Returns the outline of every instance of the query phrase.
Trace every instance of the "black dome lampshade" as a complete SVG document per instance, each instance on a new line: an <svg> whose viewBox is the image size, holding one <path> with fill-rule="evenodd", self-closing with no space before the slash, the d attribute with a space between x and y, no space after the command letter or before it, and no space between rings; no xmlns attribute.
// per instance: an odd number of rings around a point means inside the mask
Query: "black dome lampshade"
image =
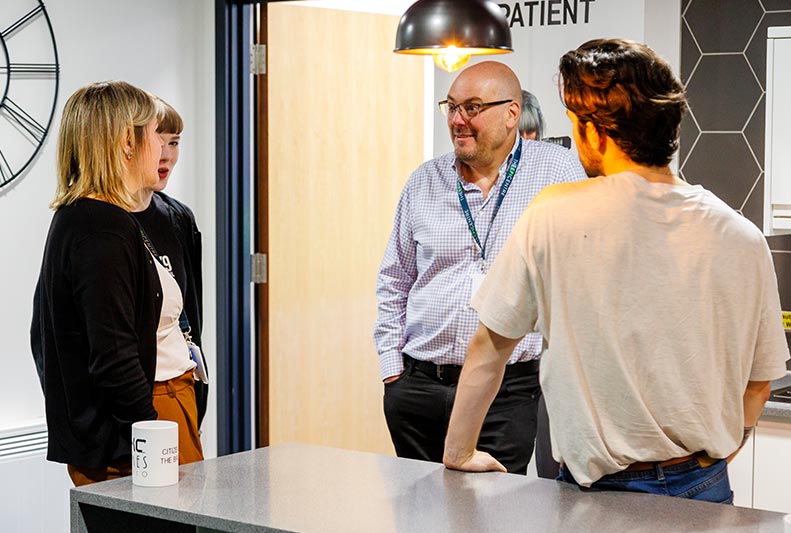
<svg viewBox="0 0 791 533"><path fill-rule="evenodd" d="M489 0L419 0L408 8L400 20L396 35L396 44L394 52L406 54L433 55L438 66L448 71L456 70L465 64L471 55L494 54L505 54L513 51L510 29L503 12L496 2Z"/></svg>

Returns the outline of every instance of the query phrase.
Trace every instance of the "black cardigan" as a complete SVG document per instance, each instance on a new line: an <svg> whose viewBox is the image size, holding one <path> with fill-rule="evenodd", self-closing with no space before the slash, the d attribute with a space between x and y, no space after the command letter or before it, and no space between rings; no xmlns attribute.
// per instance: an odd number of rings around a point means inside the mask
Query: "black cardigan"
<svg viewBox="0 0 791 533"><path fill-rule="evenodd" d="M191 329L190 334L193 342L201 347L204 357L204 366L206 366L204 346L202 340L203 306L202 275L202 249L201 234L197 226L194 214L187 205L161 192L156 192L152 198L151 205L158 205L158 200L161 200L170 222L170 226L181 249L172 251L181 254L186 276L186 289L182 287L184 307ZM195 385L196 400L198 409L198 425L202 423L207 409L208 391L208 385L196 380ZM159 247L156 235L163 228L149 228L144 221L139 217L141 223L155 246Z"/></svg>
<svg viewBox="0 0 791 533"><path fill-rule="evenodd" d="M81 199L71 205L59 208L52 219L34 299L31 346L44 393L48 431L48 459L81 467L104 468L114 459L131 456L131 424L136 421L156 419L152 396L157 354L156 335L162 304L161 286L152 258L144 246L135 222L129 213L109 203L90 199Z"/></svg>

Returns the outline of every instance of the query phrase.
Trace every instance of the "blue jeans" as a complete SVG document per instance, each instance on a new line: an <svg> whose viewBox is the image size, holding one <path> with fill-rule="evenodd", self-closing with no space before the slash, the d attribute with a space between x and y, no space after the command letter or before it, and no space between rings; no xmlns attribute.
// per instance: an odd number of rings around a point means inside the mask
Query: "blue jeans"
<svg viewBox="0 0 791 533"><path fill-rule="evenodd" d="M624 471L604 476L592 484L590 488L581 487L582 490L605 490L649 493L717 503L733 504L733 497L728 476L726 460L720 460L707 467L703 468L695 458L672 466L661 467L658 463L653 469L629 472ZM562 466L557 480L577 484L568 469Z"/></svg>

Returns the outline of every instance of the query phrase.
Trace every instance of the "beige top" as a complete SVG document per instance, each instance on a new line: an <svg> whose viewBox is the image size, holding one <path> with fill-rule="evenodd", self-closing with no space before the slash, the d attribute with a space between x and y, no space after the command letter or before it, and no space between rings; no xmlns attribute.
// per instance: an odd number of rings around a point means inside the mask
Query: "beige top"
<svg viewBox="0 0 791 533"><path fill-rule="evenodd" d="M178 283L168 271L158 260L154 259L162 290L162 305L157 333L157 359L155 381L162 382L179 376L195 368L196 364L190 357L189 349L179 326L179 319L183 305L183 300Z"/></svg>
<svg viewBox="0 0 791 533"><path fill-rule="evenodd" d="M541 381L551 422L551 436L555 459L564 463L583 486L638 461L661 461L704 450L713 457L724 458L737 448L743 435L743 395L748 381L770 380L785 376L788 349L782 325L776 278L770 253L761 231L701 186L653 184L631 172L550 187L537 197L523 215L472 303L484 324L498 334L514 339L533 331L542 332L546 345L542 358Z"/></svg>

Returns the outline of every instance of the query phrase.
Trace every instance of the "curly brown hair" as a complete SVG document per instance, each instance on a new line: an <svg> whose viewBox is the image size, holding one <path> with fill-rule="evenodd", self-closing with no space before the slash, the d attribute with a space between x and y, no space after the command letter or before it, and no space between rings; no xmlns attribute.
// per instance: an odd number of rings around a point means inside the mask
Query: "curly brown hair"
<svg viewBox="0 0 791 533"><path fill-rule="evenodd" d="M560 75L559 86L565 106L579 117L578 127L582 130L587 122L592 122L598 131L606 134L636 163L652 166L663 166L669 163L678 147L678 139L681 120L687 109L685 90L668 64L648 46L634 41L615 39L595 39L587 42L562 56L559 67Z"/></svg>

